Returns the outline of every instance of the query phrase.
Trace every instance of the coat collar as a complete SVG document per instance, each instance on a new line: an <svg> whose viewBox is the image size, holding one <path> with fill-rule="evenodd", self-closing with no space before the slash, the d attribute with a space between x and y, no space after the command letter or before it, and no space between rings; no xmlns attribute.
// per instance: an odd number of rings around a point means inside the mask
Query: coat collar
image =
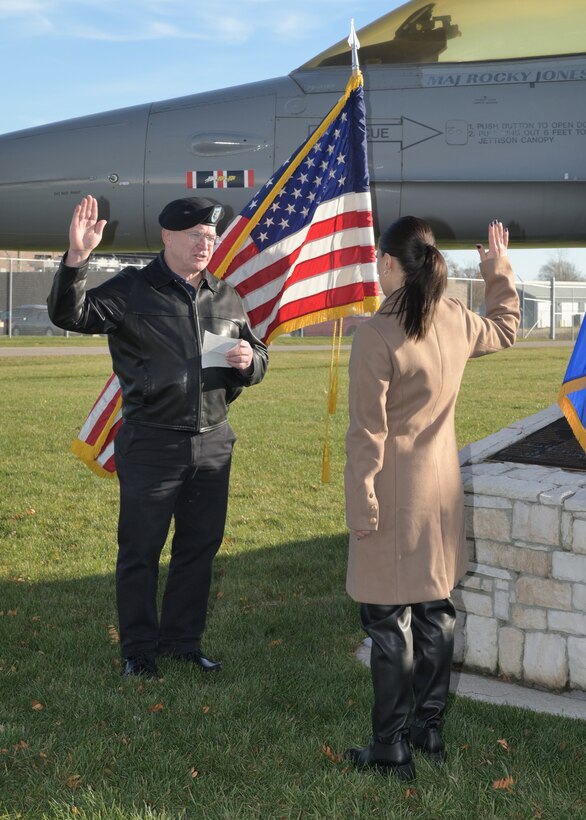
<svg viewBox="0 0 586 820"><path fill-rule="evenodd" d="M152 286L158 289L172 281L176 281L177 278L167 265L164 258L164 253L162 250L157 257L153 260L143 269L142 273ZM206 269L202 273L202 281L212 292L217 292L219 285L219 280Z"/></svg>

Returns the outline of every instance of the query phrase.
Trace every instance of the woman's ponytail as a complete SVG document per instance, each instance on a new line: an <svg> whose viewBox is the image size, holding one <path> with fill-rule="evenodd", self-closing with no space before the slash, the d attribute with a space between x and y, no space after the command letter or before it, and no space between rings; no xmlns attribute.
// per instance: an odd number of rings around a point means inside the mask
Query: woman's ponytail
<svg viewBox="0 0 586 820"><path fill-rule="evenodd" d="M444 258L435 245L435 239L430 226L423 220L410 216L405 216L393 223L381 237L379 244L380 250L398 259L405 274L404 284L393 297L387 307L383 306L381 313L397 313L408 338L423 339L429 330L437 304L447 286L447 266Z"/></svg>

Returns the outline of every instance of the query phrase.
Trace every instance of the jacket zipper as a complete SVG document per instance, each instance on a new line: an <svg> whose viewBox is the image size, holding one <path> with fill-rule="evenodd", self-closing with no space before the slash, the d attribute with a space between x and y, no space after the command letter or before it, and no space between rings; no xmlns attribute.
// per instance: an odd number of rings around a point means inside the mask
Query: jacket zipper
<svg viewBox="0 0 586 820"><path fill-rule="evenodd" d="M197 398L196 425L195 433L199 433L201 429L202 388L202 370L201 366L202 348L202 343L199 322L199 316L197 308L198 297L200 288L198 285L193 299L187 289L179 282L177 282L187 296L191 307L195 333L196 345L198 349L200 362L199 375L197 382Z"/></svg>

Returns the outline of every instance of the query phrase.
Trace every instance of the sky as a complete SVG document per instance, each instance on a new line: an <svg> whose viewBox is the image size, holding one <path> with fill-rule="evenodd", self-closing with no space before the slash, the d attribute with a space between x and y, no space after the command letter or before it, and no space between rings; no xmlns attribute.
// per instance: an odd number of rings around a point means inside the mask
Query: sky
<svg viewBox="0 0 586 820"><path fill-rule="evenodd" d="M94 113L197 93L286 75L328 47L348 36L352 17L357 30L402 4L396 0L227 0L217 4L200 0L0 0L2 103L0 107L0 134ZM511 256L524 280L537 278L539 267L553 255L549 250L511 251ZM586 249L566 249L563 256L586 275ZM477 252L452 252L448 255L463 266L477 262Z"/></svg>

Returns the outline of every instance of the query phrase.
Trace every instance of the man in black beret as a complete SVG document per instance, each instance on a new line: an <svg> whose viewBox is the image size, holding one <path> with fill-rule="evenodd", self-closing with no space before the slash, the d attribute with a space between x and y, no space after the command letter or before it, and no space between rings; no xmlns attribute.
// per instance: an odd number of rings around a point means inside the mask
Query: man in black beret
<svg viewBox="0 0 586 820"><path fill-rule="evenodd" d="M204 198L181 198L168 203L159 215L164 250L142 270L129 266L99 287L85 290L89 256L101 240L106 221L98 219L98 201L87 195L75 208L69 231L69 248L55 276L47 304L52 322L65 329L86 334L107 334L114 369L121 386L123 423L115 438L115 459L120 488L116 589L124 675L156 678L158 656L170 656L209 671L222 666L202 653L201 640L205 625L213 559L222 541L226 515L232 449L235 437L227 419L229 405L245 387L262 381L268 362L267 347L254 336L240 298L233 288L207 271L216 239L216 227L223 214L222 207ZM159 560L173 518L175 525L168 576L159 617L156 600ZM208 366L204 351L207 337L233 339L223 361Z"/></svg>

